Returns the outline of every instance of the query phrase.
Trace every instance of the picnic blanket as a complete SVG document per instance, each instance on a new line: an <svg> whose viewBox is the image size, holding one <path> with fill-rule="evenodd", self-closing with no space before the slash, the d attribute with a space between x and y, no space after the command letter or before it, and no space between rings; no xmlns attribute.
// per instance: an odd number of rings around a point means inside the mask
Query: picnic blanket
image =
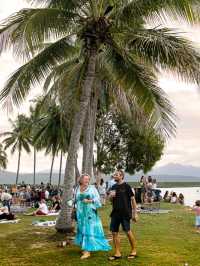
<svg viewBox="0 0 200 266"><path fill-rule="evenodd" d="M59 212L50 212L45 216L58 216L59 214Z"/></svg>
<svg viewBox="0 0 200 266"><path fill-rule="evenodd" d="M2 219L4 220L0 220L0 224L15 224L19 222L20 220L21 219L10 220Z"/></svg>
<svg viewBox="0 0 200 266"><path fill-rule="evenodd" d="M166 214L172 211L173 210L158 209L151 209L153 210L147 209L140 209L140 211L139 212L143 214Z"/></svg>
<svg viewBox="0 0 200 266"><path fill-rule="evenodd" d="M46 215L36 215L37 217L41 217L54 216L58 216L59 214L59 212L50 212Z"/></svg>
<svg viewBox="0 0 200 266"><path fill-rule="evenodd" d="M13 206L11 204L11 212L14 213L25 213L26 212L28 208L27 207L15 206L17 205Z"/></svg>
<svg viewBox="0 0 200 266"><path fill-rule="evenodd" d="M42 227L54 227L56 223L56 220L52 221L46 221L36 220L38 221L34 221L33 220L32 225Z"/></svg>

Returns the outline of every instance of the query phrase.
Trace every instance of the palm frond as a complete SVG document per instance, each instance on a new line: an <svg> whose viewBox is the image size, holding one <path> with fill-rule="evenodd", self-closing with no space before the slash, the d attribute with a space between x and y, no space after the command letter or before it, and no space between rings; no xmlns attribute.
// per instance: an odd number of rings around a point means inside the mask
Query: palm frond
<svg viewBox="0 0 200 266"><path fill-rule="evenodd" d="M55 81L64 73L68 73L71 69L73 67L79 63L79 57L77 57L67 60L63 63L59 65L54 67L52 71L47 77L46 79L43 87L45 92L47 92L49 87L50 87L51 83Z"/></svg>
<svg viewBox="0 0 200 266"><path fill-rule="evenodd" d="M89 1L87 0L66 0L68 1L64 0L27 0L27 2L31 2L29 3L36 5L40 5L53 8L61 8L70 11L74 11L78 9L86 3Z"/></svg>
<svg viewBox="0 0 200 266"><path fill-rule="evenodd" d="M17 13L12 15L2 22L0 26L0 52L4 51L8 49L12 46L14 47L13 51L15 55L19 56L20 58L23 56L29 59L31 55L34 51L36 47L47 41L51 39L57 39L62 38L67 35L72 31L73 20L75 19L76 15L65 10L61 10L56 8L43 8L39 9L23 9Z"/></svg>
<svg viewBox="0 0 200 266"><path fill-rule="evenodd" d="M144 110L146 114L149 114L149 117L156 115L159 122L157 128L160 127L161 130L166 136L173 135L175 131L175 123L174 121L175 117L173 109L165 94L163 90L159 88L157 84L157 80L153 72L149 69L143 65L135 62L125 55L122 56L119 50L114 49L110 48L110 50L106 52L103 64L106 69L107 74L113 81L116 85L116 87L121 87L124 91L129 93L129 98L132 94L132 98L137 101L138 105Z"/></svg>
<svg viewBox="0 0 200 266"><path fill-rule="evenodd" d="M85 70L85 64L81 61L79 62L75 60L70 61L72 62L67 62L55 68L53 72L52 83L50 82L51 84L48 89L47 93L51 95L56 95L58 99L65 114L66 115L70 113L74 112L75 105L77 109L78 105L78 100L80 93L81 84L84 76ZM44 89L47 90L47 87Z"/></svg>
<svg viewBox="0 0 200 266"><path fill-rule="evenodd" d="M52 70L58 63L63 61L67 58L73 58L74 54L76 55L77 51L75 47L68 43L68 39L64 38L52 44L47 48L41 52L32 59L27 63L19 68L9 79L0 94L0 101L4 101L4 107L9 107L7 106L13 104L17 106L22 102L29 92L32 86L36 86L41 84L41 83Z"/></svg>
<svg viewBox="0 0 200 266"><path fill-rule="evenodd" d="M118 20L128 24L133 20L137 20L137 19L142 17L148 20L153 21L162 21L174 17L172 18L178 19L182 18L188 22L193 22L198 19L199 20L198 16L195 12L197 6L199 6L200 2L199 0L133 0L131 1L125 1L120 10L117 16Z"/></svg>
<svg viewBox="0 0 200 266"><path fill-rule="evenodd" d="M161 68L170 70L176 73L181 78L185 81L189 82L193 82L195 81L198 85L200 82L200 74L199 70L200 66L200 55L190 42L177 34L170 29L166 28L159 29L153 28L155 29L140 29L136 31L126 35L129 41L129 47L133 53L138 55L139 58L145 59L153 65L156 65Z"/></svg>
<svg viewBox="0 0 200 266"><path fill-rule="evenodd" d="M8 161L7 159L7 155L4 149L2 144L0 142L0 169L3 168L1 169L6 169Z"/></svg>

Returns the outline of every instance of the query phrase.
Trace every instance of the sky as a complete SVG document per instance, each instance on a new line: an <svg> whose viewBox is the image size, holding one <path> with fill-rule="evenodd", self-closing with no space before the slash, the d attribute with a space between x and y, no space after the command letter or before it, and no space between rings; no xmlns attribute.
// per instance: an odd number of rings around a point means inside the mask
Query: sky
<svg viewBox="0 0 200 266"><path fill-rule="evenodd" d="M200 93L194 84L186 84L177 80L171 75L163 73L159 80L161 86L168 95L175 109L178 116L177 133L176 138L170 139L168 142L161 160L157 163L155 167L163 166L170 163L174 163L187 165L200 166L200 106ZM0 90L2 89L3 85L11 73L21 64L13 58L11 53L7 52L0 56ZM5 111L0 110L0 133L10 129L9 120L15 118L16 114L24 112L27 113L30 103L30 99L39 94L39 90L37 89L32 91L25 103L21 107L20 109L15 109L14 113L10 114L6 114ZM12 13L22 8L28 7L28 3L23 0L6 0L0 7L0 20L2 20ZM178 29L180 28L182 32L199 46L200 42L199 27L188 27L185 23L178 24L170 21L168 26ZM33 166L33 154L29 155L23 153L21 163L21 172L32 172ZM50 157L45 157L41 151L37 156L37 171L47 171L50 167ZM15 171L17 167L17 155L9 155L9 161L7 170L11 171ZM58 170L59 166L59 158L56 158L54 169ZM81 165L81 157L78 164Z"/></svg>

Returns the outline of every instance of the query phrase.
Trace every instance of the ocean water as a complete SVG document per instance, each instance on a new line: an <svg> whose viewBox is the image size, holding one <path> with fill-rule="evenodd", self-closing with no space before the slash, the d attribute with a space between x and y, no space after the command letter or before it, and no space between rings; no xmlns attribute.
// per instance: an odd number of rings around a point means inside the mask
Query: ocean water
<svg viewBox="0 0 200 266"><path fill-rule="evenodd" d="M175 191L178 196L181 192L184 196L184 201L186 206L192 206L194 205L196 200L200 200L200 187L182 187L184 188L179 187L177 188L158 188L162 191L161 194L163 197L165 193L168 189L169 192L173 191L174 193Z"/></svg>

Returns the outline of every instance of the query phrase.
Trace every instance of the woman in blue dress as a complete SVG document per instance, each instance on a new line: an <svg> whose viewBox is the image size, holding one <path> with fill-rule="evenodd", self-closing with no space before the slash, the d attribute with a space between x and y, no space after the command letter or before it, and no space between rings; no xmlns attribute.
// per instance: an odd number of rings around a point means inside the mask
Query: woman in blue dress
<svg viewBox="0 0 200 266"><path fill-rule="evenodd" d="M89 175L83 174L80 179L80 185L77 189L75 195L76 209L77 227L77 231L75 239L75 244L79 245L83 252L81 259L86 259L90 257L90 252L95 251L109 251L111 248L108 242L105 238L103 229L101 221L99 215L97 214L97 210L101 205L100 201L100 197L97 190L94 185L89 185L90 179Z"/></svg>

